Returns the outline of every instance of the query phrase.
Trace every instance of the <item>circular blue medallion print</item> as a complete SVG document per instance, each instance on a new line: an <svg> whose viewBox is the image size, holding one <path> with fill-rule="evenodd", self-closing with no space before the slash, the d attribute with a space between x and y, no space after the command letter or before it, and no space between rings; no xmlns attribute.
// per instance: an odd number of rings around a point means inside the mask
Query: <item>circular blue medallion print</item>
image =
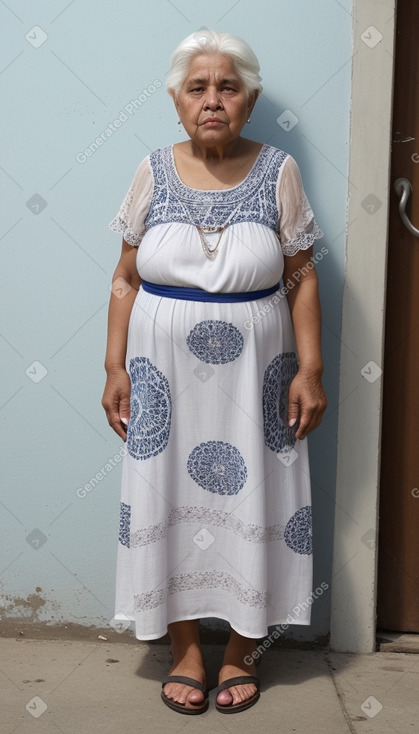
<svg viewBox="0 0 419 734"><path fill-rule="evenodd" d="M263 384L263 414L265 443L272 451L279 452L286 447L293 447L296 441L295 434L296 427L289 427L287 419L288 401L288 393L290 385L298 370L298 361L295 353L289 352L277 355L266 368Z"/></svg>
<svg viewBox="0 0 419 734"><path fill-rule="evenodd" d="M213 364L223 364L234 361L242 352L244 341L242 334L233 324L218 320L207 320L199 323L192 329L186 339L187 344L191 352L199 359L203 362Z"/></svg>
<svg viewBox="0 0 419 734"><path fill-rule="evenodd" d="M171 398L168 380L146 357L136 357L130 360L131 393L130 400L130 419L127 432L127 450L134 459L145 460L162 452L168 443L171 421Z"/></svg>
<svg viewBox="0 0 419 734"><path fill-rule="evenodd" d="M296 511L287 523L284 532L284 539L288 547L295 552L299 554L305 554L310 555L312 552L312 510L311 506L306 506Z"/></svg>
<svg viewBox="0 0 419 734"><path fill-rule="evenodd" d="M200 487L211 492L222 495L236 495L243 487L247 478L247 469L243 458L238 449L228 443L220 441L210 441L196 446L189 456L187 464L188 473Z"/></svg>

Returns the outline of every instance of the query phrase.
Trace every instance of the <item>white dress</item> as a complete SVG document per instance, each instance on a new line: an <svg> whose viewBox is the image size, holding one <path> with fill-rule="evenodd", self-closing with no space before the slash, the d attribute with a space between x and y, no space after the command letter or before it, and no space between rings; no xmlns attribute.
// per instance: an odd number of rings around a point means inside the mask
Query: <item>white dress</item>
<svg viewBox="0 0 419 734"><path fill-rule="evenodd" d="M147 641L166 635L168 622L210 617L226 620L240 634L257 639L266 635L269 626L287 623L309 625L312 584L312 540L310 479L306 440L298 441L286 420L288 387L299 366L287 299L282 291L256 300L230 303L193 301L151 294L140 287L129 322L126 368L131 378L131 412L123 467L115 607L115 618L134 620L136 638ZM281 150L264 144L251 171L240 185L219 191L203 191L187 187L177 175L172 146L155 151L141 162L118 213L109 226L138 248L137 267L142 280L155 284L195 288L214 293L246 292L270 288L280 281L283 270L283 254L291 256L322 236L306 197L296 161ZM229 222L213 260L204 253L196 224L220 225ZM205 237L213 248L219 235L209 234Z"/></svg>

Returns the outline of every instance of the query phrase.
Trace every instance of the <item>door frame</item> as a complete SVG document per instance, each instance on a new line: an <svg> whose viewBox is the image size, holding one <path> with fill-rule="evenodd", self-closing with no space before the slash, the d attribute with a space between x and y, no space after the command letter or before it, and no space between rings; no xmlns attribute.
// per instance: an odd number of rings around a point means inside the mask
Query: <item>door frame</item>
<svg viewBox="0 0 419 734"><path fill-rule="evenodd" d="M390 181L392 109L396 15L396 0L353 0L353 43L351 121L349 165L346 253L342 313L337 458L337 481L333 556L330 646L336 652L370 653L376 650L376 628L378 525L381 435L382 381L378 375L383 364L387 262L387 240Z"/></svg>

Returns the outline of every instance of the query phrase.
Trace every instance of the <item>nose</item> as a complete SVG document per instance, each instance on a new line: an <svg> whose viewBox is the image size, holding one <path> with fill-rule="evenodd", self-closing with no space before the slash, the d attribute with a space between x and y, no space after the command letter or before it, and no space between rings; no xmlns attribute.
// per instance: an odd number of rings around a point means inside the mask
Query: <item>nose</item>
<svg viewBox="0 0 419 734"><path fill-rule="evenodd" d="M207 93L204 105L204 110L215 110L223 108L218 91L215 87L208 87Z"/></svg>

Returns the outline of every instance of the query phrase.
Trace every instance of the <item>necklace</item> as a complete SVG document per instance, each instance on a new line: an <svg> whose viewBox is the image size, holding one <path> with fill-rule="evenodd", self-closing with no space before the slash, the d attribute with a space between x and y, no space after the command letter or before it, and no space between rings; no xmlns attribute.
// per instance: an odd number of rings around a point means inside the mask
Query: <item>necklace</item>
<svg viewBox="0 0 419 734"><path fill-rule="evenodd" d="M222 237L231 220L239 209L240 203L239 204L230 215L224 223L223 225L215 225L203 224L199 225L195 224L198 232L204 254L209 260L214 260L218 252ZM216 243L213 247L210 247L208 240L205 238L205 234L216 234L219 234ZM206 215L204 219L210 215L212 211L212 203L211 201ZM221 191L224 189L219 189L216 191Z"/></svg>
<svg viewBox="0 0 419 734"><path fill-rule="evenodd" d="M204 254L209 260L214 260L218 253L222 237L225 231L241 205L240 200L239 203L226 219L222 225L208 224L204 223L206 219L211 216L213 203L209 203L205 216L204 215L202 224L197 224L192 218L189 208L186 208L188 218L192 225L196 227ZM205 235L212 235L215 234L219 234L215 244L211 247Z"/></svg>
<svg viewBox="0 0 419 734"><path fill-rule="evenodd" d="M200 238L203 251L207 258L212 260L216 257L223 233L230 223L227 221L224 225L220 226L212 225L202 226L204 225L195 225L197 229ZM205 237L205 234L213 234L216 233L220 233L216 243L214 247L210 248L209 244Z"/></svg>
<svg viewBox="0 0 419 734"><path fill-rule="evenodd" d="M190 207L175 194L185 213L190 222L197 230L204 254L209 260L214 260L218 253L223 235L226 229L235 215L242 205L241 200L224 222L222 225L216 225L206 224L205 220L211 216L212 210L214 203L208 191L202 191L203 201L199 203L197 208L202 210L203 205L208 204L206 213L201 224L197 224L196 217L194 222L191 214ZM176 167L173 154L173 145L170 149L171 153L170 161L172 174L174 181L182 183L177 173ZM250 171L241 183L242 185L248 179L249 175L255 168L257 162L260 158L261 151L264 146L263 145ZM211 247L205 235L212 235L218 234L217 242ZM222 191L224 189L218 189L213 191Z"/></svg>

